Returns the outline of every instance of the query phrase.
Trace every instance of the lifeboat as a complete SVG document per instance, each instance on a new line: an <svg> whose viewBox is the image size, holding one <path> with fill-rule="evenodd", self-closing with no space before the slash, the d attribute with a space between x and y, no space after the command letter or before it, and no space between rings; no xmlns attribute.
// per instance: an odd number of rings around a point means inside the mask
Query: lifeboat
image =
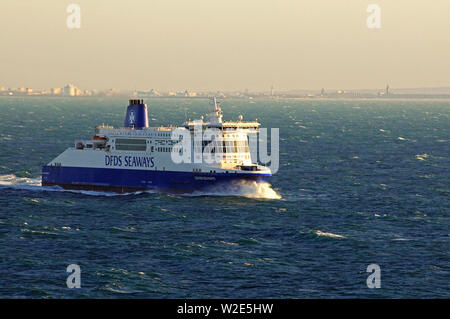
<svg viewBox="0 0 450 319"><path fill-rule="evenodd" d="M92 139L95 140L102 141L106 141L106 137L102 137L95 135L94 135Z"/></svg>
<svg viewBox="0 0 450 319"><path fill-rule="evenodd" d="M76 145L76 149L81 150L85 149L84 148L84 144L81 142L77 142Z"/></svg>

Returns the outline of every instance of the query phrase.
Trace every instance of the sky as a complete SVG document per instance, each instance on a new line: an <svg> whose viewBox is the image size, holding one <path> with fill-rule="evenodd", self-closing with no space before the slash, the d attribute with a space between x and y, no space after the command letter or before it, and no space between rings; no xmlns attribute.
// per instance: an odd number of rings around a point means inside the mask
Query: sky
<svg viewBox="0 0 450 319"><path fill-rule="evenodd" d="M348 89L383 88L388 82L392 88L450 86L450 0L183 0L0 0L0 86L43 88L60 87L70 82L83 89L107 88L168 91L173 90L243 90L258 91L269 90L272 84L276 90L317 89L323 88ZM80 28L69 29L67 8L72 2L80 6ZM372 14L366 11L369 4L377 4L380 9L380 28L368 28L367 19Z"/></svg>

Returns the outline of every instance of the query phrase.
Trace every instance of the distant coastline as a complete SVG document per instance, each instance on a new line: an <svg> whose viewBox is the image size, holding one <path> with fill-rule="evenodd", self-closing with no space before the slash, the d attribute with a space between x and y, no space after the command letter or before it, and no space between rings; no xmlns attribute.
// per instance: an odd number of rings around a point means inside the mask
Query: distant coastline
<svg viewBox="0 0 450 319"><path fill-rule="evenodd" d="M300 100L311 101L387 101L408 101L419 100L423 101L430 100L441 100L443 101L450 100L450 95L440 95L436 96L428 95L392 95L394 96L382 97L375 96L373 97L299 97L291 96L277 97L259 96L253 97L231 96L222 96L221 99L234 99L254 101L262 100L283 101L290 101L288 100L296 101ZM130 95L121 94L121 95L108 96L104 95L86 96L66 96L44 95L0 95L0 98L47 98L80 99L93 99L91 98L112 99L121 98L128 99ZM154 97L144 97L147 99L168 99L179 100L183 99L190 100L202 100L207 99L210 97L208 96L184 97L182 96L158 96Z"/></svg>
<svg viewBox="0 0 450 319"><path fill-rule="evenodd" d="M69 97L73 98L88 97L110 97L143 98L149 99L154 98L166 98L177 99L181 98L196 99L202 99L214 96L221 99L233 98L248 99L299 100L412 100L424 100L433 99L445 100L450 99L450 87L408 88L402 88L392 89L388 83L384 89L355 89L349 90L335 89L305 90L281 90L276 91L272 85L268 91L249 91L248 89L231 91L229 90L187 90L159 91L155 89L143 90L124 90L112 88L100 90L96 89L81 89L72 84L68 84L61 88L41 89L27 88L23 87L17 88L6 88L0 85L0 96L33 97Z"/></svg>

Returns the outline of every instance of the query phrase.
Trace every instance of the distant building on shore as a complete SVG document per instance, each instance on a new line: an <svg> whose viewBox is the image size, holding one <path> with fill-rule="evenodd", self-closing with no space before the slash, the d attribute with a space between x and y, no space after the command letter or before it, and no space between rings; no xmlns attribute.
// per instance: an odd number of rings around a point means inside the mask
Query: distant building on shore
<svg viewBox="0 0 450 319"><path fill-rule="evenodd" d="M185 90L184 95L186 97L196 97L197 95L197 93L195 92L190 92L187 90Z"/></svg>
<svg viewBox="0 0 450 319"><path fill-rule="evenodd" d="M145 97L158 97L163 96L157 90L153 89L152 89L148 91L136 91L134 92L136 96Z"/></svg>
<svg viewBox="0 0 450 319"><path fill-rule="evenodd" d="M68 85L64 86L63 93L64 96L76 96L76 92L77 88L72 84L66 84Z"/></svg>
<svg viewBox="0 0 450 319"><path fill-rule="evenodd" d="M60 88L52 88L51 90L51 94L54 95L61 95L62 91L62 89Z"/></svg>

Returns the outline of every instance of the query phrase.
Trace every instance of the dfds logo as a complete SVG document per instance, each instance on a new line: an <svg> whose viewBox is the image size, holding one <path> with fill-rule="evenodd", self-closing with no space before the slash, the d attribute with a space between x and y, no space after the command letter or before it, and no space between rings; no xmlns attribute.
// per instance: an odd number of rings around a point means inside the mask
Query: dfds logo
<svg viewBox="0 0 450 319"><path fill-rule="evenodd" d="M105 165L108 166L122 166L122 160L121 156L111 156L105 155Z"/></svg>
<svg viewBox="0 0 450 319"><path fill-rule="evenodd" d="M119 156L105 155L105 164L106 166L125 167L145 167L150 168L154 167L154 158L152 157L138 156L123 156L125 157Z"/></svg>

